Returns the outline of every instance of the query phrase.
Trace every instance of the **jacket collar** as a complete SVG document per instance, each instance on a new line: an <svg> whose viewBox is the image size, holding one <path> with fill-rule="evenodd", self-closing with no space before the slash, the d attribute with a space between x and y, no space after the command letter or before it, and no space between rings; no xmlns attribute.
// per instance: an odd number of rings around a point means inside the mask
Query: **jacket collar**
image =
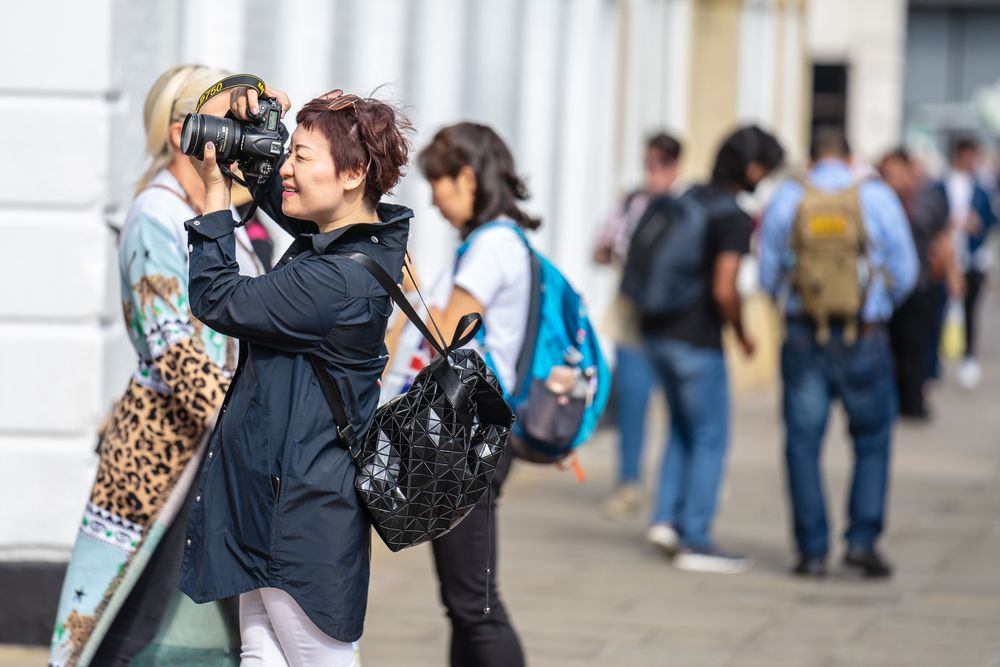
<svg viewBox="0 0 1000 667"><path fill-rule="evenodd" d="M379 218L380 223L360 223L344 226L329 232L313 234L311 238L314 250L319 254L325 253L331 245L346 235L353 235L358 234L376 238L391 247L405 247L408 239L409 227L409 221L414 215L412 210L402 205L379 203L376 208L376 212Z"/></svg>

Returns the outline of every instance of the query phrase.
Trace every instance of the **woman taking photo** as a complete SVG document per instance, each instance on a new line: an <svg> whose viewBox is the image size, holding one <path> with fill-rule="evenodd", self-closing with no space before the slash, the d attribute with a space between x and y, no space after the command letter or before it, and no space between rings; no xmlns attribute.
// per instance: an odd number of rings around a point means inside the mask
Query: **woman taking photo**
<svg viewBox="0 0 1000 667"><path fill-rule="evenodd" d="M206 143L201 171L206 189L205 214L188 221L191 264L189 284L192 312L209 327L240 340L240 363L207 451L190 514L180 584L182 590L198 603L239 594L243 665L342 666L357 664L351 643L361 637L369 580L369 523L354 487L356 468L343 445L308 357L318 357L340 391L352 426L360 439L374 416L378 397L378 380L385 362L384 336L391 300L363 266L341 255L358 250L372 258L389 274L400 279L412 211L378 202L399 180L407 161L409 122L400 112L383 102L334 92L308 102L299 112L286 157L272 180L254 189L263 209L296 238L270 274L253 279L238 275L229 182L216 165L214 145ZM232 112L243 120L257 113L257 96L243 89L231 95ZM266 91L287 109L290 105L282 92Z"/></svg>
<svg viewBox="0 0 1000 667"><path fill-rule="evenodd" d="M525 214L517 204L528 197L527 188L517 173L508 147L490 127L464 122L441 130L418 156L418 166L432 186L434 204L449 223L459 232L462 242L455 264L446 268L447 274L439 281L432 298L440 308L430 308L442 331L453 331L463 315L474 311L483 315L485 336L480 350L507 391L515 386L517 361L524 339L530 300L531 274L529 251L518 231L538 229L540 221ZM450 660L452 667L518 667L525 664L521 645L497 590L495 506L511 462L509 454L500 460L491 491L459 526L432 543L442 599L452 625ZM484 599L489 599L489 611L484 610ZM482 566L489 561L489 573Z"/></svg>
<svg viewBox="0 0 1000 667"><path fill-rule="evenodd" d="M236 343L192 318L187 300L188 260L184 221L202 211L206 194L200 176L179 148L182 120L194 108L202 91L227 73L198 65L181 65L168 70L154 83L145 101L144 120L149 167L139 182L120 237L119 262L123 310L129 338L139 363L122 398L116 404L102 436L97 474L63 585L49 660L51 665L128 665L139 652L152 660L158 648L150 643L162 624L184 625L183 614L176 607L170 620L164 617L171 599L177 595L176 582L182 554L186 502L200 457L199 448L222 402L236 359ZM264 272L244 232L235 239L235 270L252 277ZM222 631L230 617L219 610L199 610L199 622ZM221 116L228 110L224 100L210 102L201 111ZM187 649L192 659L214 655L210 649ZM229 648L223 631L217 653Z"/></svg>

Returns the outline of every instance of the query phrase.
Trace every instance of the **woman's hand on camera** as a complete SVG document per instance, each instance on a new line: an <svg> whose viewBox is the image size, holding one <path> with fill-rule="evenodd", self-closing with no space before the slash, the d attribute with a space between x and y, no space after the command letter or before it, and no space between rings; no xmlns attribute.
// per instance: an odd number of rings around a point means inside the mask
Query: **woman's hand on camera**
<svg viewBox="0 0 1000 667"><path fill-rule="evenodd" d="M204 149L204 157L200 165L199 174L205 185L206 192L204 212L209 213L221 210L228 210L231 205L231 191L232 181L220 171L216 158L216 150L213 142L206 142Z"/></svg>
<svg viewBox="0 0 1000 667"><path fill-rule="evenodd" d="M239 120L245 122L257 119L259 115L258 96L257 89L241 87L233 90L230 95L230 111ZM284 117L291 105L287 94L282 91L271 88L265 88L264 96L277 100L282 110L281 116Z"/></svg>

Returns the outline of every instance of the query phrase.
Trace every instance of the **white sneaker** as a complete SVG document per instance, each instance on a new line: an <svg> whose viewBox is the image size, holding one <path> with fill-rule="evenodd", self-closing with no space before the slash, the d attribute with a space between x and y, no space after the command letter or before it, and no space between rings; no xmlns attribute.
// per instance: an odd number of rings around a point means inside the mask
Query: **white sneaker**
<svg viewBox="0 0 1000 667"><path fill-rule="evenodd" d="M648 530L646 537L650 543L662 549L672 556L676 553L679 543L679 535L672 525L664 523L653 524Z"/></svg>
<svg viewBox="0 0 1000 667"><path fill-rule="evenodd" d="M959 384L963 389L971 391L977 387L981 381L982 377L981 367L974 358L967 358L961 362L957 372L957 379Z"/></svg>
<svg viewBox="0 0 1000 667"><path fill-rule="evenodd" d="M673 563L677 569L690 572L729 574L740 574L749 571L753 564L752 560L745 556L730 554L714 549L696 549L686 548L675 556Z"/></svg>

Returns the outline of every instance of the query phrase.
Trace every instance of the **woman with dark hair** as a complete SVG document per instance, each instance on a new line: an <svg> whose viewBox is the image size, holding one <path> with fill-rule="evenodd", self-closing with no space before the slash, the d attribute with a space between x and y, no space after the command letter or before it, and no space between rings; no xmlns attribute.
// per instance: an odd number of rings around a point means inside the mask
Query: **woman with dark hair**
<svg viewBox="0 0 1000 667"><path fill-rule="evenodd" d="M737 278L742 256L749 252L753 222L735 200L739 192L752 192L759 182L781 163L785 152L773 136L754 126L740 128L728 136L719 147L710 183L694 186L684 195L703 206L706 218L703 247L691 249L701 255L700 295L688 308L668 316L645 316L641 324L647 353L665 391L670 415L670 429L653 516L646 538L670 555L674 566L680 570L719 573L741 573L751 568L751 560L722 550L717 546L711 531L729 443L729 383L722 341L723 326L729 325L745 355L754 353L754 344L744 329Z"/></svg>
<svg viewBox="0 0 1000 667"><path fill-rule="evenodd" d="M309 361L317 357L344 397L349 420L360 438L371 423L378 399L378 380L385 362L383 341L391 300L364 267L342 255L357 251L372 257L388 274L400 278L412 211L379 201L399 181L408 158L410 124L398 110L380 101L342 94L339 90L309 101L295 116L298 124L281 167L268 182L253 189L264 210L296 238L271 273L254 279L237 275L229 183L217 166L214 145L206 143L201 173L206 189L205 214L189 221L191 309L207 326L240 340L240 361L206 454L189 519L180 588L198 603L239 594L243 665L357 665L353 642L361 636L367 600L370 546L369 523L354 486L356 469L338 431ZM239 90L231 96L231 112L242 120L258 113L256 91ZM266 91L288 110L288 98L278 91Z"/></svg>
<svg viewBox="0 0 1000 667"><path fill-rule="evenodd" d="M462 241L456 261L433 289L431 310L442 331L454 330L463 314L476 311L483 316L485 334L478 345L505 389L515 387L517 358L523 344L529 309L531 277L529 249L520 231L537 229L541 221L526 214L518 204L529 197L524 181L518 176L512 155L502 139L490 127L472 123L462 123L441 129L418 157L417 164L433 190L433 203L459 234ZM498 592L495 505L512 460L508 454L501 460L490 491L458 528L431 543L442 596L452 627L449 663L454 667L519 667L525 663L520 642Z"/></svg>

